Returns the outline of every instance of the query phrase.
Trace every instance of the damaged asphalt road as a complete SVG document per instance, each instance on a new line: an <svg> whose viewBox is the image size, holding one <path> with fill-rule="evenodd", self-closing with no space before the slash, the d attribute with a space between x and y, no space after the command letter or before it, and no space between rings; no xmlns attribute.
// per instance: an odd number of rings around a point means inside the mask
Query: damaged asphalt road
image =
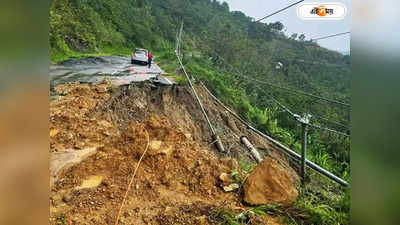
<svg viewBox="0 0 400 225"><path fill-rule="evenodd" d="M165 85L171 85L174 83L161 75L166 74L156 63L152 63L151 69L147 66L134 64L130 64L130 58L126 56L105 56L103 57L89 57L81 59L74 59L68 60L56 65L51 65L49 69L50 84L51 96L55 95L54 94L53 88L59 84L71 82L92 83L97 83L106 78L110 79L113 84L117 86L134 82L140 82L149 80L153 80Z"/></svg>

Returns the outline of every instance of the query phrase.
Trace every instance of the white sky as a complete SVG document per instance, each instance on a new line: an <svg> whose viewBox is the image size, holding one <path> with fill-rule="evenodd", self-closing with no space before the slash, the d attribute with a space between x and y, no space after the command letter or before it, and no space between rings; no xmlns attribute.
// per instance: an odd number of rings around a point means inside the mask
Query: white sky
<svg viewBox="0 0 400 225"><path fill-rule="evenodd" d="M287 35L291 35L292 33L305 34L307 40L311 38L316 38L344 32L350 31L350 0L316 1L307 1L307 0L302 3L328 3L341 2L347 7L347 14L345 18L346 19L333 21L321 20L303 20L297 17L296 10L298 5L292 7L282 12L261 21L267 23L281 21L287 30ZM259 19L267 15L298 1L299 0L220 0L220 2L227 2L231 11L241 11L247 15L256 19ZM318 41L319 44L324 47L341 52L350 52L350 34L345 35L331 38Z"/></svg>

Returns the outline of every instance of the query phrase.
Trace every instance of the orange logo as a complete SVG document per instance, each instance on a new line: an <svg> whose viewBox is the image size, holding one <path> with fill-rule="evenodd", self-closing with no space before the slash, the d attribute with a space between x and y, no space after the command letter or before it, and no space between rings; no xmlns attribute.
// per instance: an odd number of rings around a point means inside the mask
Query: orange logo
<svg viewBox="0 0 400 225"><path fill-rule="evenodd" d="M327 8L326 7L322 5L323 6L318 6L317 13L318 15L322 17L325 16L326 16L327 12Z"/></svg>

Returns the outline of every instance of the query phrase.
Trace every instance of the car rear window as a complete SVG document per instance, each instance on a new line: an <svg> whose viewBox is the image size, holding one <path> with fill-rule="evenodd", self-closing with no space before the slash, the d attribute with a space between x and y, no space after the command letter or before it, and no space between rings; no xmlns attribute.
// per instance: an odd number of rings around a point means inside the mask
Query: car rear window
<svg viewBox="0 0 400 225"><path fill-rule="evenodd" d="M146 54L146 51L140 50L136 50L136 54Z"/></svg>

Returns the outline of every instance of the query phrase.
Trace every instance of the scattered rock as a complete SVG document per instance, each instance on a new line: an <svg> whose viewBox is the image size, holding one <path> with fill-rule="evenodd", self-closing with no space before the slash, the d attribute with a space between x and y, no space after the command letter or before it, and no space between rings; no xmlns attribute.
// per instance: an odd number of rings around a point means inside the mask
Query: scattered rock
<svg viewBox="0 0 400 225"><path fill-rule="evenodd" d="M171 146L169 146L164 148L159 152L162 154L167 155L165 156L170 156L173 152L173 147Z"/></svg>
<svg viewBox="0 0 400 225"><path fill-rule="evenodd" d="M236 162L238 161L232 158L224 158L222 159L221 160L222 164L226 165L230 170L238 170L239 166L238 162Z"/></svg>
<svg viewBox="0 0 400 225"><path fill-rule="evenodd" d="M102 183L103 177L101 176L90 176L89 178L83 181L81 186L77 187L78 191L80 189L90 188L93 188L98 186Z"/></svg>
<svg viewBox="0 0 400 225"><path fill-rule="evenodd" d="M69 168L74 165L78 164L87 158L97 152L97 147L90 147L92 148L88 148L81 150L78 151L70 149L71 150L65 150L61 152L55 152L51 153L50 160L50 186L52 186L53 185L55 180L57 180L59 175L62 170L65 170Z"/></svg>
<svg viewBox="0 0 400 225"><path fill-rule="evenodd" d="M192 135L189 133L184 133L185 137L189 140L193 140Z"/></svg>
<svg viewBox="0 0 400 225"><path fill-rule="evenodd" d="M244 185L244 201L250 204L255 205L262 205L266 204L279 203L283 205L292 205L298 196L298 192L292 182L289 172L285 170L282 166L270 158L266 158L255 168L247 179Z"/></svg>
<svg viewBox="0 0 400 225"><path fill-rule="evenodd" d="M221 173L219 177L219 179L222 183L223 187L224 186L231 184L233 182L229 174L225 173Z"/></svg>
<svg viewBox="0 0 400 225"><path fill-rule="evenodd" d="M108 85L102 84L104 85L97 85L95 88L95 90L99 93L104 93L108 91Z"/></svg>
<svg viewBox="0 0 400 225"><path fill-rule="evenodd" d="M59 130L57 129L53 129L51 130L50 131L50 137L53 137L59 133Z"/></svg>
<svg viewBox="0 0 400 225"><path fill-rule="evenodd" d="M155 150L156 151L160 149L162 142L163 141L154 140L156 141L151 141L150 144L150 148L151 150Z"/></svg>
<svg viewBox="0 0 400 225"><path fill-rule="evenodd" d="M233 183L227 186L223 186L224 191L226 192L230 192L235 190L239 188L239 184L235 183Z"/></svg>
<svg viewBox="0 0 400 225"><path fill-rule="evenodd" d="M67 194L65 195L64 195L62 199L64 201L62 202L69 203L72 199L72 195L68 194Z"/></svg>

